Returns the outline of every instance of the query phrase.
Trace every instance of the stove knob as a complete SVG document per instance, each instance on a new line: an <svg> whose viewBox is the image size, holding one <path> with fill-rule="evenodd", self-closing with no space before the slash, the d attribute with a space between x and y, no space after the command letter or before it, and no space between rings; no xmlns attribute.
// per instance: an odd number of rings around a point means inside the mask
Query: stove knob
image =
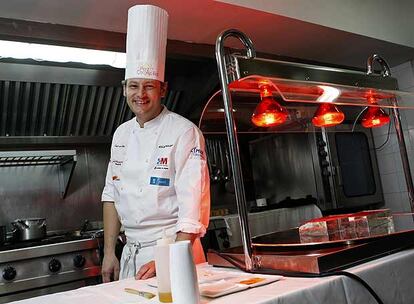
<svg viewBox="0 0 414 304"><path fill-rule="evenodd" d="M11 266L7 266L7 267L3 269L3 277L6 281L10 281L14 279L15 278L17 273L16 272L15 268Z"/></svg>
<svg viewBox="0 0 414 304"><path fill-rule="evenodd" d="M329 162L326 160L322 160L321 162L321 166L324 167L328 167L329 166Z"/></svg>
<svg viewBox="0 0 414 304"><path fill-rule="evenodd" d="M230 247L230 242L228 240L224 240L223 243L223 247L226 249Z"/></svg>
<svg viewBox="0 0 414 304"><path fill-rule="evenodd" d="M75 256L73 260L74 266L78 268L82 268L85 264L86 260L85 257L79 254Z"/></svg>
<svg viewBox="0 0 414 304"><path fill-rule="evenodd" d="M330 176L331 174L327 168L323 168L322 173L323 176Z"/></svg>
<svg viewBox="0 0 414 304"><path fill-rule="evenodd" d="M324 150L320 150L319 153L319 154L321 157L325 157L329 154Z"/></svg>
<svg viewBox="0 0 414 304"><path fill-rule="evenodd" d="M49 263L49 270L54 273L58 272L61 268L61 263L60 261L56 259L52 259Z"/></svg>

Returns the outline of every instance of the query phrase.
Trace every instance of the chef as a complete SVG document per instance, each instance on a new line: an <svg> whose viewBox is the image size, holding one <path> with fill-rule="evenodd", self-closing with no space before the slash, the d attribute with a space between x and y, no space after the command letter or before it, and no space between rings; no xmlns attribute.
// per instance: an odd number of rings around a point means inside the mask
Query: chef
<svg viewBox="0 0 414 304"><path fill-rule="evenodd" d="M193 243L194 262L199 263L205 261L199 237L205 234L209 219L210 198L209 177L206 161L205 144L201 131L191 122L183 117L170 111L161 104L161 98L165 96L167 85L164 81L164 73L167 37L168 15L165 10L151 5L137 5L128 10L127 45L127 59L124 92L128 105L135 117L119 126L113 137L105 187L102 193L104 225L104 258L102 268L103 282L135 276L136 279L144 279L155 276L154 245L164 234L175 237L176 241L189 240ZM127 240L119 263L115 255L115 245L122 224Z"/></svg>

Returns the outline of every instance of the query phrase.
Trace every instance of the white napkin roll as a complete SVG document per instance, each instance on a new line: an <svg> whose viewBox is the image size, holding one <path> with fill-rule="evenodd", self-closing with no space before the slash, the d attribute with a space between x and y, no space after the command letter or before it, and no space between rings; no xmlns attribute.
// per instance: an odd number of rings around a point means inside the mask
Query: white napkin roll
<svg viewBox="0 0 414 304"><path fill-rule="evenodd" d="M170 268L171 288L173 303L180 304L200 304L200 297L196 270L193 259L192 247L190 241L181 241L170 245Z"/></svg>

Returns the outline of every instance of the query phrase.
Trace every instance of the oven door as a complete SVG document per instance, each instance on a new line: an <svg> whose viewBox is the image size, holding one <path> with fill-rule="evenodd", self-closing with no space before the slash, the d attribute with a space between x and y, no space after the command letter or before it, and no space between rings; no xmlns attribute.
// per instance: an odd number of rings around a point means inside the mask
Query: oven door
<svg viewBox="0 0 414 304"><path fill-rule="evenodd" d="M335 197L335 201L336 208L352 209L357 207L370 206L378 207L383 205L384 201L374 144L371 130L357 125L352 133L349 125L344 125L336 128L335 132L325 132L328 142L328 146L331 165L331 181L332 191Z"/></svg>

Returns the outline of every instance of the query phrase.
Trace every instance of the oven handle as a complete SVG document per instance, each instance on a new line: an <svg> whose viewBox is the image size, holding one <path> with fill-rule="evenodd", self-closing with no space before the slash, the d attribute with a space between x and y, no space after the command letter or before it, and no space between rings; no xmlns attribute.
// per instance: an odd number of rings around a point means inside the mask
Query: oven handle
<svg viewBox="0 0 414 304"><path fill-rule="evenodd" d="M337 181L339 186L342 186L343 185L342 181L341 168L338 164L338 166L335 166L335 173L337 177Z"/></svg>

